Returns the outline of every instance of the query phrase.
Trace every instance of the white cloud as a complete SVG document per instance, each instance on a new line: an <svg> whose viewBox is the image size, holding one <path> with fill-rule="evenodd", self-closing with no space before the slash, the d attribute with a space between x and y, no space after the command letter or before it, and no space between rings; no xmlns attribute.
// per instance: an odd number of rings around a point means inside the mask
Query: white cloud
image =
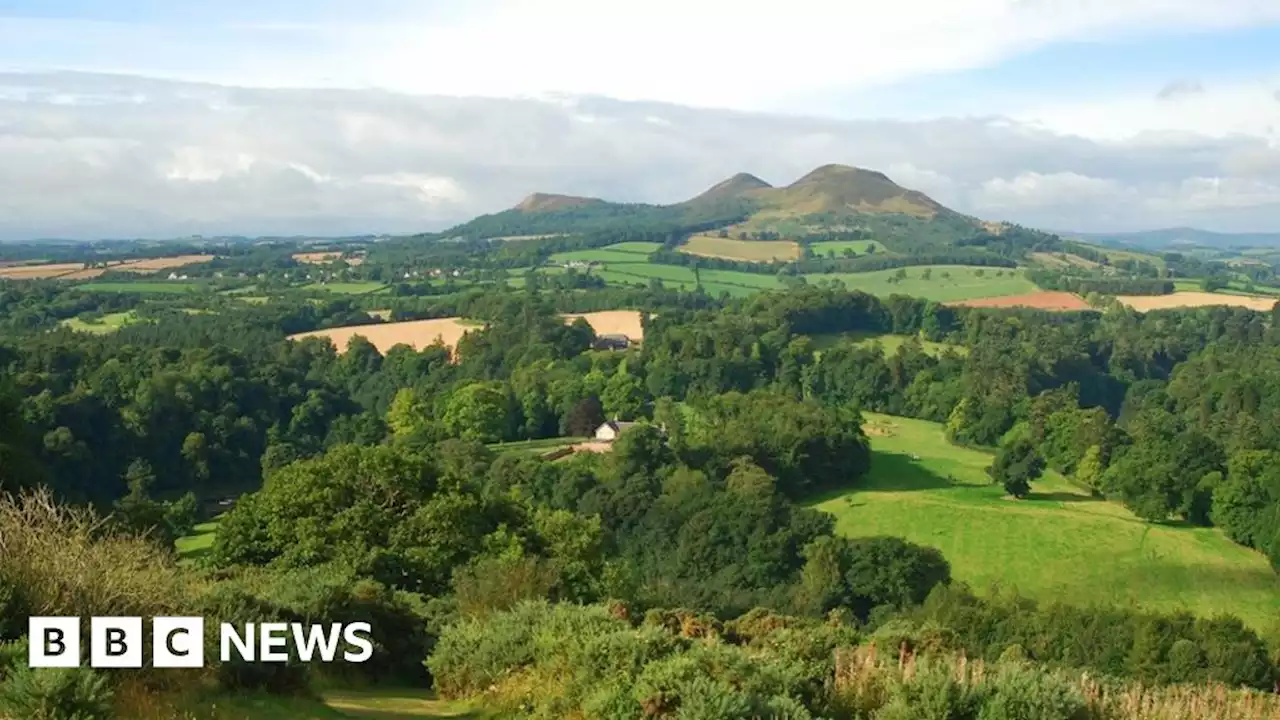
<svg viewBox="0 0 1280 720"><path fill-rule="evenodd" d="M1150 132L1180 132L1197 136L1220 137L1241 134L1266 138L1276 147L1280 147L1280 115L1272 92L1280 76L1207 85L1179 87L1167 86L1160 93L1148 96L1130 94L1057 104L1024 110L1015 114L1018 119L1060 132L1077 134L1095 138L1129 138Z"/></svg>
<svg viewBox="0 0 1280 720"><path fill-rule="evenodd" d="M787 184L818 165L835 162L878 169L962 212L1049 228L1091 230L1196 225L1222 230L1280 230L1280 150L1262 135L1217 135L1179 131L1098 140L1008 118L947 118L914 122L883 120L844 121L712 110L593 97L528 100L417 96L370 90L262 90L85 74L0 75L0 86L11 89L0 101L0 237L65 236L90 237L207 234L412 232L438 228L513 205L533 190L588 195L623 201L668 202L683 200L739 171L751 172L774 184ZM57 94L107 98L94 105L53 103Z"/></svg>
<svg viewBox="0 0 1280 720"><path fill-rule="evenodd" d="M783 110L796 98L886 84L922 74L979 67L1054 42L1103 40L1165 32L1251 26L1280 20L1280 3L1266 0L900 0L890 2L791 0L785 4L731 0L475 0L433 3L398 0L384 3L363 22L310 17L301 22L116 23L0 17L0 66L108 71L266 87L377 87L420 93L506 97L560 93L660 100L698 106Z"/></svg>

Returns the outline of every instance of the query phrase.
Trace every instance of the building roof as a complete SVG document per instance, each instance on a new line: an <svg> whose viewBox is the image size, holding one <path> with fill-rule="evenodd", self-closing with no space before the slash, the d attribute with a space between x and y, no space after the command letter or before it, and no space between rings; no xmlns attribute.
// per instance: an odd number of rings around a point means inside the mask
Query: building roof
<svg viewBox="0 0 1280 720"><path fill-rule="evenodd" d="M605 422L600 428L597 428L597 432L604 427L608 427L612 429L617 433L639 424L635 422L626 422L614 420L610 420Z"/></svg>

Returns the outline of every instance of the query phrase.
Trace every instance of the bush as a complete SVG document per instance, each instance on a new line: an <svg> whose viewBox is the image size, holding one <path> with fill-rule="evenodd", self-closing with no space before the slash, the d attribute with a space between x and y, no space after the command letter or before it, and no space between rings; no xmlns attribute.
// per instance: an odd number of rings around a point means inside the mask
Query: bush
<svg viewBox="0 0 1280 720"><path fill-rule="evenodd" d="M5 643L0 643L0 682L13 670L21 666L25 666L28 660L28 642L25 637L16 641Z"/></svg>
<svg viewBox="0 0 1280 720"><path fill-rule="evenodd" d="M1019 664L1012 664L1002 668L994 683L989 683L988 695L977 720L1088 720L1090 715L1086 701L1078 689L1060 678L1038 669Z"/></svg>
<svg viewBox="0 0 1280 720"><path fill-rule="evenodd" d="M107 720L113 716L111 703L112 695L105 677L88 668L27 668L24 662L11 672L0 688L0 714L25 720Z"/></svg>
<svg viewBox="0 0 1280 720"><path fill-rule="evenodd" d="M955 677L953 669L945 663L921 660L889 687L888 701L875 716L876 720L976 720L983 708L984 694L982 687L964 682Z"/></svg>

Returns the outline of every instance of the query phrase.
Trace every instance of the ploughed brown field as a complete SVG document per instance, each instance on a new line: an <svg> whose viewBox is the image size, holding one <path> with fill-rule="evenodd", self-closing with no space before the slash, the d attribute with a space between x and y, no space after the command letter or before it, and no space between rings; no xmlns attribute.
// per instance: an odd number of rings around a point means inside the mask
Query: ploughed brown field
<svg viewBox="0 0 1280 720"><path fill-rule="evenodd" d="M69 280L91 279L101 275L109 270L131 272L145 274L195 264L209 262L215 258L211 255L185 255L173 257L118 261L105 268L101 267L85 269L83 263L49 263L37 265L17 265L0 267L0 278L15 279L44 279L55 278Z"/></svg>
<svg viewBox="0 0 1280 720"><path fill-rule="evenodd" d="M1259 311L1270 311L1277 302L1277 298L1272 297L1233 295L1191 291L1173 293L1168 295L1136 296L1118 296L1117 300L1129 307L1142 312L1154 310L1187 307L1225 306L1241 307Z"/></svg>
<svg viewBox="0 0 1280 720"><path fill-rule="evenodd" d="M1092 307L1076 294L1067 292L1052 291L1010 296L984 298L947 303L956 306L995 308L1003 308L1022 307L1054 311L1073 311L1088 310Z"/></svg>
<svg viewBox="0 0 1280 720"><path fill-rule="evenodd" d="M437 340L450 349L454 348L466 332L478 329L479 325L465 321L461 318L433 319L335 328L292 335L290 339L297 340L313 337L327 337L340 353L345 352L351 338L358 335L365 338L384 354L396 345L405 344L420 350L434 344ZM635 341L643 339L643 331L640 324L640 313L635 311L604 311L584 314L565 315L566 322L571 322L578 317L583 317L590 323L597 334L623 334Z"/></svg>

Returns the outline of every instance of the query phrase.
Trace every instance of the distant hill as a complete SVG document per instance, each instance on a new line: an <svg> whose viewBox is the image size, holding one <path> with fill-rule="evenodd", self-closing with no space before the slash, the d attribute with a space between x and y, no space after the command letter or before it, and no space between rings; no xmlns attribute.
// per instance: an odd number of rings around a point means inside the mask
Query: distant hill
<svg viewBox="0 0 1280 720"><path fill-rule="evenodd" d="M820 167L786 187L759 191L754 194L768 210L795 215L813 215L825 213L844 214L898 214L930 219L940 214L956 214L922 193L899 186L881 172L848 166L831 164Z"/></svg>
<svg viewBox="0 0 1280 720"><path fill-rule="evenodd" d="M527 197L513 209L526 213L551 212L568 209L594 206L607 204L602 199L543 193L533 193Z"/></svg>
<svg viewBox="0 0 1280 720"><path fill-rule="evenodd" d="M1000 227L954 212L921 192L900 186L883 173L873 170L831 163L818 168L785 187L775 187L751 173L738 173L688 200L671 205L614 202L593 198L543 193L534 193L509 210L480 217L434 236L479 239L532 235L576 235L586 233L611 232L656 238L727 228L759 238L763 236L794 238L832 232L861 232L881 240L898 240L903 250L960 245L978 236L1002 234Z"/></svg>
<svg viewBox="0 0 1280 720"><path fill-rule="evenodd" d="M1147 231L1116 233L1095 233L1061 232L1062 237L1077 238L1093 243L1120 246L1129 246L1150 249L1168 249L1197 246L1219 249L1280 246L1280 233L1221 233L1191 228L1169 228Z"/></svg>
<svg viewBox="0 0 1280 720"><path fill-rule="evenodd" d="M758 191L772 189L772 185L749 173L739 173L726 180L716 184L703 193L688 201L683 204L698 204L729 199L738 199L750 197Z"/></svg>

